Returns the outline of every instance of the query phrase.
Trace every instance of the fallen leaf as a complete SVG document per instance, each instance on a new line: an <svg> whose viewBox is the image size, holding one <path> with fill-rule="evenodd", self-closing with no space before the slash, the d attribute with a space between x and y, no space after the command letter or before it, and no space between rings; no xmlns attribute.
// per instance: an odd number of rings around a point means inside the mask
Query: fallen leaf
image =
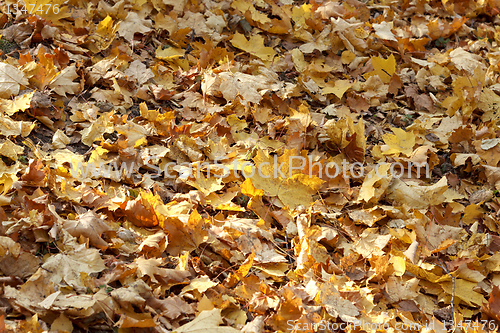
<svg viewBox="0 0 500 333"><path fill-rule="evenodd" d="M144 34L151 31L152 21L150 20L143 19L135 12L128 12L128 13L124 21L120 22L117 31L120 36L124 37L127 41L132 42L135 33L139 33Z"/></svg>
<svg viewBox="0 0 500 333"><path fill-rule="evenodd" d="M236 47L245 51L265 61L271 61L275 55L275 51L270 47L264 47L264 38L260 35L254 35L250 37L250 40L247 40L245 36L237 32L234 35L232 39L231 38L231 43Z"/></svg>
<svg viewBox="0 0 500 333"><path fill-rule="evenodd" d="M103 250L107 249L108 243L102 239L101 235L112 230L107 224L107 223L98 216L92 211L89 211L79 216L74 220L66 220L63 225L63 228L70 234L75 237L82 236L89 238L91 244Z"/></svg>
<svg viewBox="0 0 500 333"><path fill-rule="evenodd" d="M397 40L391 30L391 24L387 22L382 22L379 24L373 24L373 27L375 31L375 34L379 37L386 40L396 41L397 43Z"/></svg>
<svg viewBox="0 0 500 333"><path fill-rule="evenodd" d="M29 83L25 77L23 72L11 65L1 62L0 65L0 98L9 98L13 95L18 95L21 86L27 86Z"/></svg>

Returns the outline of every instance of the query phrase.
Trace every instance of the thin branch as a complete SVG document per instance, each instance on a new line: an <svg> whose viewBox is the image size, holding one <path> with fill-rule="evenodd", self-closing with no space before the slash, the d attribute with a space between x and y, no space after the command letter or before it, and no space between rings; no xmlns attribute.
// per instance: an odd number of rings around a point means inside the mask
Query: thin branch
<svg viewBox="0 0 500 333"><path fill-rule="evenodd" d="M439 261L439 263L436 263L445 273L451 277L452 281L452 295L451 299L452 325L454 331L455 326L454 309L455 289L456 286L455 281L455 277L451 275L449 271L443 261L439 258L437 258Z"/></svg>

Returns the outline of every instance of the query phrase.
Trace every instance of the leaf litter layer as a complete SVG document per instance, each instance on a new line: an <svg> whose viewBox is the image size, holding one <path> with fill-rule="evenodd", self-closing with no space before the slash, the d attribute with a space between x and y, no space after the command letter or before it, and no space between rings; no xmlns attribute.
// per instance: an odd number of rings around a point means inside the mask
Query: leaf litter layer
<svg viewBox="0 0 500 333"><path fill-rule="evenodd" d="M495 332L500 318L500 240L499 233L500 147L499 10L498 1L381 1L310 2L286 0L188 1L54 1L26 0L26 6L9 0L1 4L0 121L0 283L0 331L15 332L237 332L316 331L322 327L341 327L347 332L404 331L404 326L419 332ZM332 176L321 166L347 163L346 172Z"/></svg>

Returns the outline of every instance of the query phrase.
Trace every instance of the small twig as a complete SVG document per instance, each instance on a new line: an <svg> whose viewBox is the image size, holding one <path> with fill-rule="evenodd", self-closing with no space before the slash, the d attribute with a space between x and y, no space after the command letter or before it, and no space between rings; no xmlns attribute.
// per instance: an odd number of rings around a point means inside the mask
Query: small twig
<svg viewBox="0 0 500 333"><path fill-rule="evenodd" d="M294 260L290 254L291 251L294 251L288 245L289 239L287 235L286 230L285 233L284 240L282 241L275 241L271 240L271 241L278 251L279 252L287 257L288 260L290 265L293 265L293 262ZM285 244L286 250L285 250L280 246L277 244Z"/></svg>
<svg viewBox="0 0 500 333"><path fill-rule="evenodd" d="M440 261L437 264L445 273L451 277L452 281L452 290L451 305L451 309L452 315L451 313L452 321L452 326L454 331L455 326L454 309L455 289L455 277L451 275L449 271L446 266L440 258L436 258Z"/></svg>
<svg viewBox="0 0 500 333"><path fill-rule="evenodd" d="M274 206L274 203L275 201L278 197L279 192L281 187L285 180L284 180L282 181L281 181L279 186L278 189L276 196L273 199L271 203L270 201L270 205L269 205L265 215L263 219L265 221L267 218L269 212L272 206ZM279 169L279 166L278 167Z"/></svg>
<svg viewBox="0 0 500 333"><path fill-rule="evenodd" d="M290 265L293 265L293 260L289 253L290 250L288 244L288 239L286 229L285 231L285 239L286 251L287 255Z"/></svg>
<svg viewBox="0 0 500 333"><path fill-rule="evenodd" d="M47 269L42 266L39 267L46 271L50 273L55 273L52 271Z"/></svg>
<svg viewBox="0 0 500 333"><path fill-rule="evenodd" d="M392 75L388 73L385 69L382 68L381 70L386 73L389 77L392 77Z"/></svg>
<svg viewBox="0 0 500 333"><path fill-rule="evenodd" d="M191 43L193 42L195 34L195 30L193 28L191 36L190 41L187 46L186 48L185 55L189 54L193 49L193 47L191 47Z"/></svg>

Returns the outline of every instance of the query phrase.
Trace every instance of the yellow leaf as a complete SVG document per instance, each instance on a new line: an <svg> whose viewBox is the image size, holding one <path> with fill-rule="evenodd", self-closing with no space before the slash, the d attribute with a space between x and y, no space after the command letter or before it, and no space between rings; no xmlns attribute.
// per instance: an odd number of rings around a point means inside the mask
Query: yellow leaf
<svg viewBox="0 0 500 333"><path fill-rule="evenodd" d="M239 206L236 204L232 202L229 203L223 204L222 204L215 206L214 207L215 210L236 211L243 212L247 210L243 207Z"/></svg>
<svg viewBox="0 0 500 333"><path fill-rule="evenodd" d="M128 41L132 41L135 33L140 33L144 34L151 31L152 20L143 19L139 14L134 11L130 11L132 12L128 12L127 16L124 20L119 23L117 30L119 35L124 37Z"/></svg>
<svg viewBox="0 0 500 333"><path fill-rule="evenodd" d="M156 213L156 207L162 204L161 198L157 195L147 191L141 191L140 195L134 200L128 202L125 209L125 213L128 218L134 225L144 227L153 227L157 225L162 223L162 216Z"/></svg>
<svg viewBox="0 0 500 333"><path fill-rule="evenodd" d="M196 291L200 293L203 293L210 288L214 287L218 284L217 282L213 282L208 276L205 275L191 280L190 284L184 287L181 292L179 296L181 296L186 293L192 291Z"/></svg>
<svg viewBox="0 0 500 333"><path fill-rule="evenodd" d="M0 155L5 156L15 161L17 161L17 157L24 152L24 148L15 144L11 141L8 138L6 141L0 144Z"/></svg>
<svg viewBox="0 0 500 333"><path fill-rule="evenodd" d="M292 14L291 18L295 23L295 30L297 30L301 28L302 27L306 28L306 24L305 20L310 18L312 17L312 13L311 9L313 5L304 3L301 7L295 7L295 5L292 9Z"/></svg>
<svg viewBox="0 0 500 333"><path fill-rule="evenodd" d="M290 53L296 69L298 72L302 72L308 67L309 63L305 61L303 53L297 48L295 48L290 51Z"/></svg>
<svg viewBox="0 0 500 333"><path fill-rule="evenodd" d="M367 73L362 76L366 79L374 75L378 75L384 83L389 83L390 80L396 69L396 63L394 55L391 54L386 60L380 57L372 57L371 60L374 71Z"/></svg>
<svg viewBox="0 0 500 333"><path fill-rule="evenodd" d="M15 258L19 257L21 249L21 246L13 240L11 238L3 236L0 236L0 256L3 257L7 254L7 250L11 256Z"/></svg>
<svg viewBox="0 0 500 333"><path fill-rule="evenodd" d="M187 225L188 232L195 244L197 246L206 240L207 235L208 237L208 232L205 228L205 219L200 215L196 209L190 214Z"/></svg>
<svg viewBox="0 0 500 333"><path fill-rule="evenodd" d="M123 125L114 126L117 133L121 134L127 137L128 141L128 146L136 148L142 143L146 142L146 136L149 132L144 127L132 122L128 122Z"/></svg>
<svg viewBox="0 0 500 333"><path fill-rule="evenodd" d="M166 248L168 244L168 240L166 234L161 230L154 234L146 237L143 241L138 248L138 254L145 255L152 257L159 257L163 253Z"/></svg>
<svg viewBox="0 0 500 333"><path fill-rule="evenodd" d="M391 164L387 163L378 166L378 173L375 169L370 171L365 178L358 195L358 202L362 200L368 202L372 200L377 201L383 194L388 187L390 182L392 178L388 173Z"/></svg>
<svg viewBox="0 0 500 333"><path fill-rule="evenodd" d="M482 116L482 121L485 122L490 120L497 119L499 116L498 112L498 108L500 104L500 97L494 92L490 89L486 88L483 88L478 105L479 109L485 112Z"/></svg>
<svg viewBox="0 0 500 333"><path fill-rule="evenodd" d="M30 108L32 98L34 94L34 92L30 92L17 97L13 100L3 100L1 104L1 110L3 111L10 116L19 111L23 111L29 108Z"/></svg>
<svg viewBox="0 0 500 333"><path fill-rule="evenodd" d="M137 270L137 276L140 278L144 276L148 276L153 283L159 283L155 276L159 276L163 278L163 281L175 281L180 282L191 275L190 271L185 271L177 269L171 269L158 267L164 264L163 260L161 258L157 258L145 259L144 257L140 257L136 258L132 264L128 265L131 269Z"/></svg>
<svg viewBox="0 0 500 333"><path fill-rule="evenodd" d="M127 312L126 314L122 314L119 321L115 325L121 328L133 328L137 327L140 328L155 327L156 325L150 313L143 313Z"/></svg>
<svg viewBox="0 0 500 333"><path fill-rule="evenodd" d="M382 22L379 24L374 23L373 26L376 35L380 38L387 40L395 41L397 42L398 41L395 36L392 32L391 30L392 26L392 23L384 22Z"/></svg>
<svg viewBox="0 0 500 333"><path fill-rule="evenodd" d="M231 7L235 8L241 11L245 16L246 11L250 11L251 17L252 20L262 24L271 23L271 20L266 14L262 13L255 8L248 0L239 0L231 2Z"/></svg>
<svg viewBox="0 0 500 333"><path fill-rule="evenodd" d="M150 121L155 121L160 113L159 110L160 109L153 110L149 110L145 102L141 102L139 106L140 108L141 116L145 118Z"/></svg>
<svg viewBox="0 0 500 333"><path fill-rule="evenodd" d="M252 252L245 261L238 269L236 273L236 275L240 278L242 278L246 276L249 272L253 265L254 259L256 255Z"/></svg>
<svg viewBox="0 0 500 333"><path fill-rule="evenodd" d="M294 208L300 205L307 207L316 200L312 198L317 192L323 183L324 181L315 176L309 178L309 175L301 174L297 174L286 180L282 188L278 193L278 198L286 205L291 208Z"/></svg>
<svg viewBox="0 0 500 333"><path fill-rule="evenodd" d="M71 320L66 317L62 312L59 317L55 319L51 326L51 331L63 331L72 332L73 330L73 325Z"/></svg>
<svg viewBox="0 0 500 333"><path fill-rule="evenodd" d="M206 241L208 237L208 232L205 219L195 210L189 215L185 214L185 212L172 209L165 205L160 205L156 207L155 211L159 218L160 224L168 234L168 252L174 255L178 255L184 251L191 251L197 248L201 243Z"/></svg>
<svg viewBox="0 0 500 333"><path fill-rule="evenodd" d="M481 218L480 217L484 215L484 211L481 207L481 204L471 204L466 207L464 211L463 222L467 225L473 224L474 220Z"/></svg>
<svg viewBox="0 0 500 333"><path fill-rule="evenodd" d="M315 176L311 176L301 173L302 162L298 157L294 158L297 151L285 149L285 151L280 157L272 157L265 152L259 149L255 158L254 174L249 177L255 187L263 190L268 195L273 196L277 196L284 204L293 209L300 205L307 206L314 202L313 197L324 181Z"/></svg>
<svg viewBox="0 0 500 333"><path fill-rule="evenodd" d="M356 55L350 51L348 50L344 51L343 51L341 56L341 60L343 64L350 64L356 57Z"/></svg>
<svg viewBox="0 0 500 333"><path fill-rule="evenodd" d="M24 137L28 136L33 129L35 128L36 124L31 121L15 121L10 118L6 116L0 115L0 132L5 137L13 135L21 135Z"/></svg>
<svg viewBox="0 0 500 333"><path fill-rule="evenodd" d="M477 283L468 281L461 279L455 279L455 290L453 290L453 286L451 281L440 283L445 292L451 295L453 294L460 299L470 306L482 306L483 303L487 303L486 299L479 293L473 290L477 287Z"/></svg>
<svg viewBox="0 0 500 333"><path fill-rule="evenodd" d="M107 35L111 34L111 33L113 29L113 20L108 14L105 19L104 19L100 22L99 23L97 28L96 33L104 36Z"/></svg>
<svg viewBox="0 0 500 333"><path fill-rule="evenodd" d="M250 40L247 40L245 36L239 33L235 33L232 39L231 38L231 43L236 47L253 55L265 61L271 61L276 54L272 47L264 47L264 37L257 35L250 36Z"/></svg>
<svg viewBox="0 0 500 333"><path fill-rule="evenodd" d="M339 317L345 321L353 321L355 317L359 315L359 311L352 301L348 300L341 296L334 284L330 282L326 282L319 286L319 296L316 297L324 304L326 310L331 316L335 318Z"/></svg>
<svg viewBox="0 0 500 333"><path fill-rule="evenodd" d="M406 272L407 272L414 275L420 279L424 279L428 281L433 283L451 281L451 277L447 274L440 276L428 271L425 269L408 261L405 262Z"/></svg>
<svg viewBox="0 0 500 333"><path fill-rule="evenodd" d="M68 137L67 137L65 133L59 129L58 129L54 135L52 141L52 147L54 148L61 149L65 148L70 142L72 140Z"/></svg>
<svg viewBox="0 0 500 333"><path fill-rule="evenodd" d="M250 178L248 178L240 185L242 194L245 195L252 197L259 197L264 195L264 191L261 189L256 189L253 184Z"/></svg>
<svg viewBox="0 0 500 333"><path fill-rule="evenodd" d="M334 87L329 87L323 88L322 93L322 95L334 93L339 99L342 98L344 93L354 85L354 83L352 83L348 80L337 80Z"/></svg>
<svg viewBox="0 0 500 333"><path fill-rule="evenodd" d="M185 50L184 50L180 48L170 47L163 49L160 45L155 52L157 58L164 60L172 60L177 58L182 57L185 55Z"/></svg>
<svg viewBox="0 0 500 333"><path fill-rule="evenodd" d="M394 275L399 276L403 276L405 272L406 268L406 260L402 258L397 256L393 256L392 258L391 256L390 262L393 266L394 270Z"/></svg>
<svg viewBox="0 0 500 333"><path fill-rule="evenodd" d="M260 270L265 273L272 276L278 277L282 276L286 276L285 272L287 272L290 268L289 264L287 263L274 263L272 264L259 264L255 266L255 268Z"/></svg>
<svg viewBox="0 0 500 333"><path fill-rule="evenodd" d="M208 195L213 192L220 190L224 187L224 183L223 185L222 182L221 178L211 177L207 178L202 174L204 173L200 173L199 177L197 177L194 181L190 179L186 180L186 183L194 187L202 192L203 194Z"/></svg>
<svg viewBox="0 0 500 333"><path fill-rule="evenodd" d="M113 19L108 15L99 23L97 29L95 33L88 36L95 41L95 44L99 50L104 50L108 48L114 40L116 31L117 31L118 25L113 25Z"/></svg>
<svg viewBox="0 0 500 333"><path fill-rule="evenodd" d="M209 194L206 198L206 202L211 205L214 209L218 210L237 211L245 211L244 208L232 202L232 200L236 197L240 190L236 187L228 189L225 193L219 194L214 192Z"/></svg>
<svg viewBox="0 0 500 333"><path fill-rule="evenodd" d="M231 132L234 133L235 133L247 128L248 126L247 122L244 120L240 119L235 115L229 115L226 119L231 128Z"/></svg>
<svg viewBox="0 0 500 333"><path fill-rule="evenodd" d="M384 142L388 145L390 149L382 152L385 155L395 154L399 155L399 153L406 154L404 155L409 156L413 152L413 148L415 144L415 135L411 132L406 132L402 129L398 128L392 128L394 135L390 134L384 134L383 137Z"/></svg>

